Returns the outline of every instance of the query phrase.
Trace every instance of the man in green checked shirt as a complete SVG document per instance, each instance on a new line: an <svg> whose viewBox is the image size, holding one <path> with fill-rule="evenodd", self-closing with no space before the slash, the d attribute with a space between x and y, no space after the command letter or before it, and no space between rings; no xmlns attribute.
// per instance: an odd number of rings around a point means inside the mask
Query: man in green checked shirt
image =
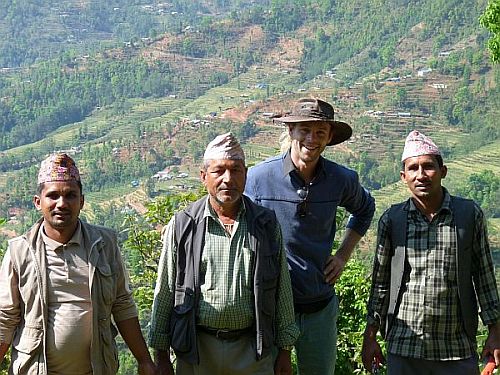
<svg viewBox="0 0 500 375"><path fill-rule="evenodd" d="M388 375L478 375L477 341L478 313L489 332L482 351L482 357L492 357L498 366L500 362L500 305L492 260L487 237L486 220L479 206L472 201L451 195L440 183L447 173L440 151L431 139L418 131L412 131L406 139L402 160L401 180L407 185L411 196L406 202L394 205L383 214L379 221L377 244L372 277L372 288L368 305L367 325L364 335L362 354L364 366L369 370L373 370L373 363L384 362L381 349L376 339L378 329L386 341Z"/></svg>
<svg viewBox="0 0 500 375"><path fill-rule="evenodd" d="M243 150L231 132L215 138L207 147L200 176L209 194L177 214L162 231L163 246L154 298L149 344L155 349L155 359L161 374L174 374L169 349L173 348L177 359L175 373L179 375L225 375L292 374L290 350L299 333L295 323L290 278L283 248L280 228L273 211L259 206L243 195L247 171Z"/></svg>

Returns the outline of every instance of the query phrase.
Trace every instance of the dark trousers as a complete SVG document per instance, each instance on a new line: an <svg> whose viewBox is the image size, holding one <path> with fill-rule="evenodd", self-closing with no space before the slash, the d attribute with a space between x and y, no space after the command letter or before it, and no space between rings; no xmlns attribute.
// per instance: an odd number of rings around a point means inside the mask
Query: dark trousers
<svg viewBox="0 0 500 375"><path fill-rule="evenodd" d="M411 358L399 356L388 353L387 360L388 375L479 375L478 359L474 356L468 359L462 360L436 361Z"/></svg>

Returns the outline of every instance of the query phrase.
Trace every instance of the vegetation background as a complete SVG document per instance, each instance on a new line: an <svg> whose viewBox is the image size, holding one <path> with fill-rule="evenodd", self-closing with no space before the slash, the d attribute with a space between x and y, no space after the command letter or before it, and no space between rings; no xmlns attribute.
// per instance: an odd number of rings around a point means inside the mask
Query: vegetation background
<svg viewBox="0 0 500 375"><path fill-rule="evenodd" d="M499 166L500 68L491 62L498 60L500 24L500 0L470 0L252 0L159 1L155 0L18 0L0 3L0 255L5 251L8 239L25 231L39 217L31 203L39 163L49 152L64 150L74 156L83 174L86 203L83 219L115 228L119 233L123 251L129 267L142 326L146 335L159 252L159 230L175 211L203 194L197 177L199 159L207 142L220 132L231 130L242 140L250 165L279 152L278 139L282 129L271 120L286 111L298 97L315 96L333 103L339 118L352 124L355 133L350 141L327 150L327 156L356 170L377 201L377 213L368 235L364 238L337 287L341 299L338 374L363 373L359 357L377 220L384 209L408 196L399 180L399 157L406 134L413 128L426 132L442 149L450 172L444 184L453 193L476 199L487 214L494 260L499 263ZM135 374L135 362L121 342L120 374Z"/></svg>

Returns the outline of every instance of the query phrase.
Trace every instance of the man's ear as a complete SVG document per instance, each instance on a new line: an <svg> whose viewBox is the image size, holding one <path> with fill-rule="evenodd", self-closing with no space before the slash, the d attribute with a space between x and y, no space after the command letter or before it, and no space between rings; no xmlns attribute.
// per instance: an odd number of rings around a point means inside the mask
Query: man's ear
<svg viewBox="0 0 500 375"><path fill-rule="evenodd" d="M33 203L36 209L39 211L41 210L41 200L40 196L36 195L34 195L33 199Z"/></svg>
<svg viewBox="0 0 500 375"><path fill-rule="evenodd" d="M444 165L440 168L441 170L441 178L444 179L446 177L447 173L447 167L448 166Z"/></svg>
<svg viewBox="0 0 500 375"><path fill-rule="evenodd" d="M82 209L84 205L85 201L83 193L80 198L80 209Z"/></svg>
<svg viewBox="0 0 500 375"><path fill-rule="evenodd" d="M402 182L406 184L406 181L405 176L406 178L405 172L406 171L402 170L400 172L400 178Z"/></svg>
<svg viewBox="0 0 500 375"><path fill-rule="evenodd" d="M206 179L206 174L207 172L205 170L201 169L200 172L200 176L199 174L200 180L203 184L204 185L205 185Z"/></svg>

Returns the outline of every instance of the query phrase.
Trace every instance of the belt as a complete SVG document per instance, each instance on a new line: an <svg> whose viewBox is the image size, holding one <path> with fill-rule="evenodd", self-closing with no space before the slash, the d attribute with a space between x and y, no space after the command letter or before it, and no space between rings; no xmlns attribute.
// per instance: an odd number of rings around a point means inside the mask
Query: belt
<svg viewBox="0 0 500 375"><path fill-rule="evenodd" d="M332 300L333 296L329 297L329 298L315 302L307 304L294 304L294 309L296 313L308 313L306 314L314 313L318 312L325 308L330 302Z"/></svg>
<svg viewBox="0 0 500 375"><path fill-rule="evenodd" d="M197 326L197 329L202 332L212 335L221 340L235 340L241 338L241 337L254 331L253 327L249 327L244 329L234 330L221 329L213 328L205 326Z"/></svg>

